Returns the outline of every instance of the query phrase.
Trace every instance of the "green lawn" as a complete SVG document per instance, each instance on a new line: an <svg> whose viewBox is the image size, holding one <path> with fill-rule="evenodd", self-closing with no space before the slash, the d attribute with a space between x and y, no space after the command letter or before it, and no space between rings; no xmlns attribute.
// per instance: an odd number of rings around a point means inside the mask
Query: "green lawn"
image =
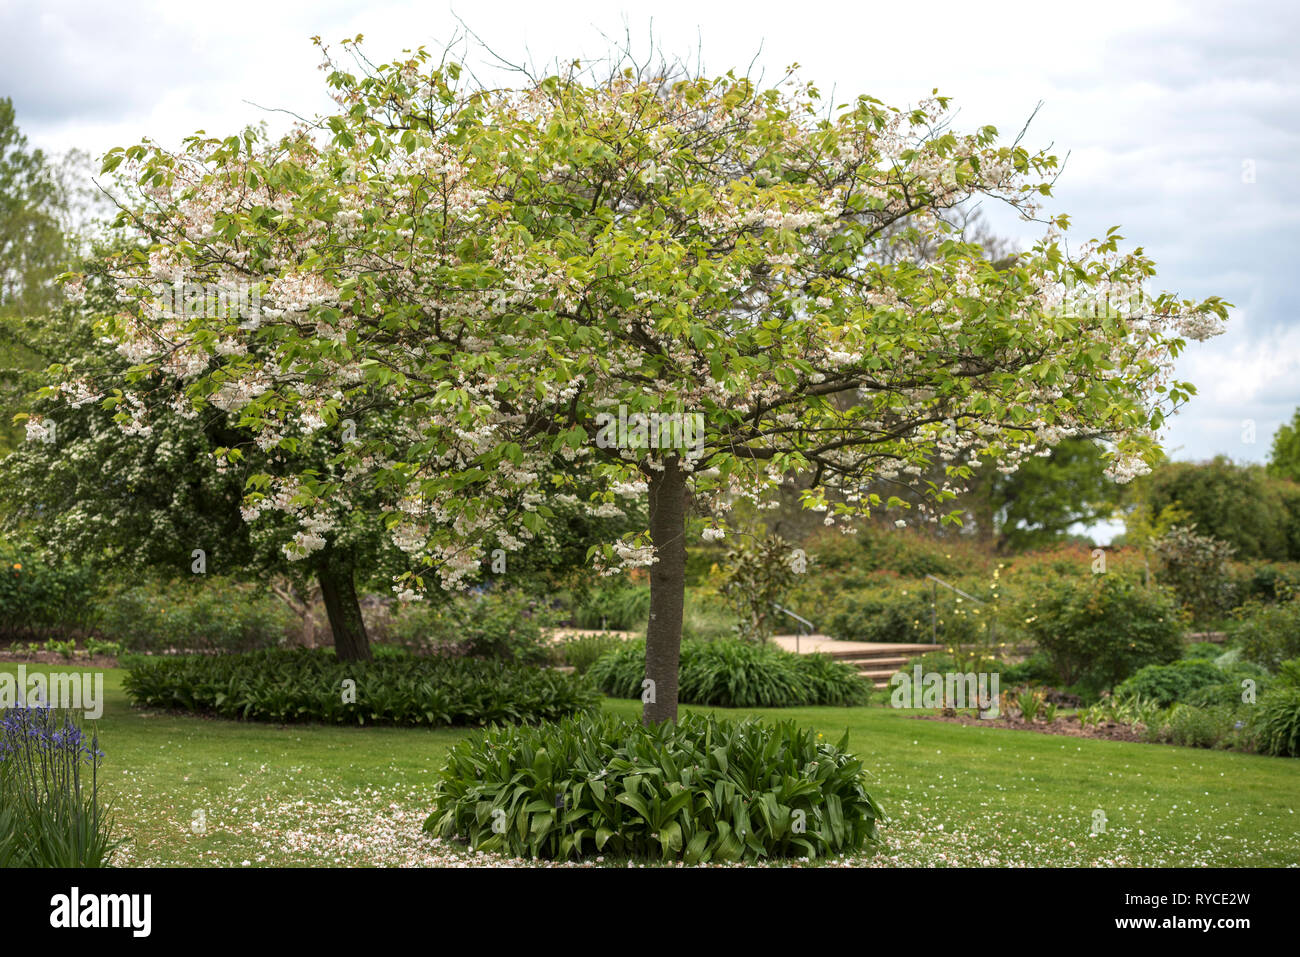
<svg viewBox="0 0 1300 957"><path fill-rule="evenodd" d="M903 712L874 707L853 709L815 708L768 711L766 716L791 718L837 739L849 728L851 747L873 771L873 794L892 818L883 831L885 844L874 856L839 863L870 866L1059 865L1075 866L1294 865L1300 860L1300 825L1294 808L1300 795L1300 761L1155 745L1097 741L917 720ZM259 725L137 712L127 704L119 671L105 671L106 707L97 729L106 755L101 781L114 806L120 834L130 839L120 862L143 865L501 865L500 859L476 858L420 832L435 772L448 745L470 731ZM630 718L639 715L639 702L607 701L606 708ZM1095 808L1105 812L1105 833L1090 837Z"/></svg>

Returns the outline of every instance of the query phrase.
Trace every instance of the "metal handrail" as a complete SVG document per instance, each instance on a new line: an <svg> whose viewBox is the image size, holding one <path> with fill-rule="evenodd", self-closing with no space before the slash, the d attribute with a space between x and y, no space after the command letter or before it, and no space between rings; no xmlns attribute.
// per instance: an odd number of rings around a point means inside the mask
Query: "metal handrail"
<svg viewBox="0 0 1300 957"><path fill-rule="evenodd" d="M937 628L937 585L941 585L956 594L978 604L987 604L986 600L978 598L931 574L927 574L924 579L932 581L932 644L938 645ZM993 641L995 626L994 619L988 619L989 641Z"/></svg>
<svg viewBox="0 0 1300 957"><path fill-rule="evenodd" d="M815 625L810 621L779 604L773 602L773 607L777 610L796 620L806 627L807 629L796 634L796 653L800 653L800 638L802 634L811 634L815 632Z"/></svg>
<svg viewBox="0 0 1300 957"><path fill-rule="evenodd" d="M986 601L978 598L967 593L953 585L931 574L927 574L925 578L944 586L946 588L963 597L980 604L985 604Z"/></svg>

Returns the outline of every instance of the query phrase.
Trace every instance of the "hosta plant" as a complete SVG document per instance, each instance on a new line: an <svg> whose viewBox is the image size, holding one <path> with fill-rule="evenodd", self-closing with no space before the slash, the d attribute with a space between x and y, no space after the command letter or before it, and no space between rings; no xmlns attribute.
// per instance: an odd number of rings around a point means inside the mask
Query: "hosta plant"
<svg viewBox="0 0 1300 957"><path fill-rule="evenodd" d="M871 691L868 683L857 675L854 668L821 655L796 655L772 646L755 645L732 640L712 642L684 641L681 649L679 688L680 700L685 703L726 707L789 707L819 705L846 706L865 704ZM623 698L642 698L647 675L644 641L630 641L606 654L589 669L588 676L607 695Z"/></svg>
<svg viewBox="0 0 1300 957"><path fill-rule="evenodd" d="M790 858L817 858L861 851L875 844L882 811L866 790L862 762L844 750L848 735L836 746L790 722L767 724L751 719L736 724L713 716L687 715L679 722L643 727L604 713L534 727L497 727L452 746L435 788L435 808L424 829L441 837L466 841L474 850L520 857L565 860L603 855L611 858L677 860L692 864Z"/></svg>
<svg viewBox="0 0 1300 957"><path fill-rule="evenodd" d="M253 721L444 726L513 721L551 720L593 707L599 696L584 680L554 671L501 662L459 658L425 658L389 652L371 662L340 661L332 651L269 650L247 654L222 656L134 657L128 660L124 688L135 706L190 711Z"/></svg>

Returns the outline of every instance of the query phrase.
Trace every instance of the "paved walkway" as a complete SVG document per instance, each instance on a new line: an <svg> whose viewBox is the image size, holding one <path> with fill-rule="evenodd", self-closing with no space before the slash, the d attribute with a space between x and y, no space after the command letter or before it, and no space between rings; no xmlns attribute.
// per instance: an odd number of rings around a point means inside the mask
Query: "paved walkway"
<svg viewBox="0 0 1300 957"><path fill-rule="evenodd" d="M839 656L858 655L868 656L888 652L921 652L934 650L940 646L925 644L903 643L883 643L834 640L823 634L800 635L777 635L771 640L787 651L805 653L835 653Z"/></svg>

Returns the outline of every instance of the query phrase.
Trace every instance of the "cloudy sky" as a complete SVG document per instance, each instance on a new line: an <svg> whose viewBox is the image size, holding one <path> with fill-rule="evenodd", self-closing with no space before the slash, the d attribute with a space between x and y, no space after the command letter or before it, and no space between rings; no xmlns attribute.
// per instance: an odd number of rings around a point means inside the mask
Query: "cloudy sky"
<svg viewBox="0 0 1300 957"><path fill-rule="evenodd" d="M627 31L643 49L650 34L667 52L692 57L700 50L710 72L756 63L772 77L792 63L840 99L866 92L896 106L914 102L937 87L960 106L959 127L993 124L1011 138L1042 101L1026 142L1070 155L1051 209L1073 215L1072 234L1083 240L1117 224L1130 244L1143 245L1161 267L1156 287L1195 297L1218 294L1235 304L1228 333L1187 350L1178 369L1200 392L1171 428L1166 445L1174 458L1203 459L1222 452L1239 461L1264 461L1273 431L1300 403L1300 316L1285 290L1300 270L1300 5L1291 2L1171 3L1150 0L1063 5L1048 3L876 3L659 2L643 4L493 1L489 3L228 0L212 3L0 0L0 95L13 97L20 124L34 144L53 152L76 146L97 153L147 137L170 143L195 130L227 134L254 120L284 126L286 110L305 115L328 109L313 34L333 43L363 32L370 59L388 59L413 46L442 47L466 25L502 57L537 62L598 56ZM993 220L1000 232L1027 244L1034 236L1012 218Z"/></svg>

